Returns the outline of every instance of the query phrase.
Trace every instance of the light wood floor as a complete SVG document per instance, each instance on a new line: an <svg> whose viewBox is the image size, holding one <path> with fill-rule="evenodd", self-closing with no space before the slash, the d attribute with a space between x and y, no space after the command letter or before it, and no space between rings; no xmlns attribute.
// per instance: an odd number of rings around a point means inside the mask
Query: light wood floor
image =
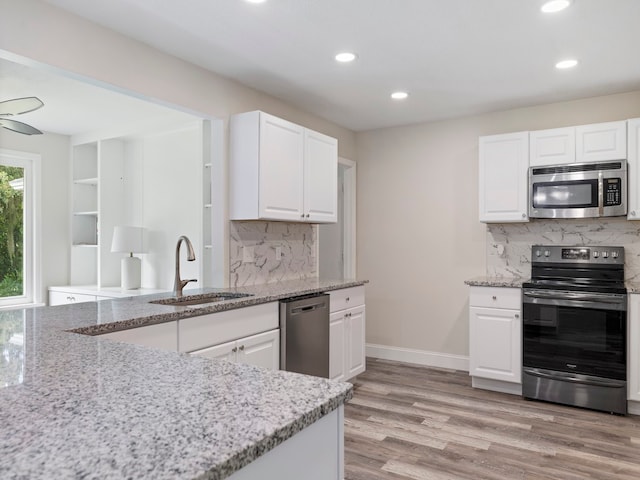
<svg viewBox="0 0 640 480"><path fill-rule="evenodd" d="M516 396L472 389L468 373L367 358L367 371L354 380L355 396L345 407L345 480L410 479L451 480L455 479L492 480L544 479L563 480L595 479L640 480L640 417L632 416L624 417L546 403L525 400Z"/></svg>

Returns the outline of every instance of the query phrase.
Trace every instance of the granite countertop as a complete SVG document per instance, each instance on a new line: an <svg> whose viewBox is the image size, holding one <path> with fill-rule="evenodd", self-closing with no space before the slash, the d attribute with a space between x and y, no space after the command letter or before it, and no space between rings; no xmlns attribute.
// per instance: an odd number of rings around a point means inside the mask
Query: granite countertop
<svg viewBox="0 0 640 480"><path fill-rule="evenodd" d="M255 295L247 298L217 303L203 308L167 306L147 303L160 295L33 309L0 311L0 426L0 478L86 478L221 479L230 475L336 408L352 397L352 384L281 371L270 371L251 366L207 359L115 342L99 337L69 332L74 330L92 334L166 321L272 301L292 296L362 285L363 281L325 281L314 279L227 290ZM216 290L188 291L196 295Z"/></svg>
<svg viewBox="0 0 640 480"><path fill-rule="evenodd" d="M502 287L521 288L523 283L527 282L530 279L521 277L492 276L480 276L469 279L464 282L466 285L473 286Z"/></svg>

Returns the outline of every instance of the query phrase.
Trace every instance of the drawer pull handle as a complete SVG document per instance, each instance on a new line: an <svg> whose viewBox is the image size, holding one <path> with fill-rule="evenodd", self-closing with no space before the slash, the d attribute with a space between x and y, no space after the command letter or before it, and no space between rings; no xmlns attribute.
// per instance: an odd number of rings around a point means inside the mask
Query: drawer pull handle
<svg viewBox="0 0 640 480"><path fill-rule="evenodd" d="M241 345L239 348L240 351L244 351L245 347L244 345Z"/></svg>
<svg viewBox="0 0 640 480"><path fill-rule="evenodd" d="M519 314L515 314L515 318L517 319L521 317L520 316Z"/></svg>
<svg viewBox="0 0 640 480"><path fill-rule="evenodd" d="M494 301L497 300L497 296L492 296L492 298Z"/></svg>
<svg viewBox="0 0 640 480"><path fill-rule="evenodd" d="M345 301L348 302L350 301L350 297L346 297Z"/></svg>
<svg viewBox="0 0 640 480"><path fill-rule="evenodd" d="M233 353L237 352L237 347L233 347L232 350Z"/></svg>

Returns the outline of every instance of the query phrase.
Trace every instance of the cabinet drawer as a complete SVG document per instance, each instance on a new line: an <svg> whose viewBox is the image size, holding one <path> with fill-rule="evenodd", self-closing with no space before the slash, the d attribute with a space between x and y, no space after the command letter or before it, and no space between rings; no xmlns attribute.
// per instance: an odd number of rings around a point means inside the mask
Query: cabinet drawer
<svg viewBox="0 0 640 480"><path fill-rule="evenodd" d="M522 301L520 288L486 287L470 287L470 292L469 305L472 307L480 307L499 308L520 310Z"/></svg>
<svg viewBox="0 0 640 480"><path fill-rule="evenodd" d="M330 295L330 312L334 312L345 309L365 304L365 290L364 286L358 286L356 287L347 288L328 292Z"/></svg>
<svg viewBox="0 0 640 480"><path fill-rule="evenodd" d="M177 321L172 321L164 323L140 327L119 331L109 333L101 335L102 338L108 338L112 340L127 343L146 346L163 350L177 352Z"/></svg>
<svg viewBox="0 0 640 480"><path fill-rule="evenodd" d="M96 296L91 295L63 292L53 291L49 291L49 305L51 306L67 304L89 302L96 301Z"/></svg>
<svg viewBox="0 0 640 480"><path fill-rule="evenodd" d="M265 304L183 319L178 320L178 343L180 352L190 352L244 337L279 328L279 305L277 301Z"/></svg>

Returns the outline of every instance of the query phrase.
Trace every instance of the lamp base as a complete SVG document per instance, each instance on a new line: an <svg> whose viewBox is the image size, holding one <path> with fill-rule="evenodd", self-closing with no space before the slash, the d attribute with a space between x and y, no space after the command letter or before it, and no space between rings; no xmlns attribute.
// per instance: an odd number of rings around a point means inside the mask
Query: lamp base
<svg viewBox="0 0 640 480"><path fill-rule="evenodd" d="M121 259L121 288L126 290L139 289L141 285L141 261L138 257L128 256Z"/></svg>

